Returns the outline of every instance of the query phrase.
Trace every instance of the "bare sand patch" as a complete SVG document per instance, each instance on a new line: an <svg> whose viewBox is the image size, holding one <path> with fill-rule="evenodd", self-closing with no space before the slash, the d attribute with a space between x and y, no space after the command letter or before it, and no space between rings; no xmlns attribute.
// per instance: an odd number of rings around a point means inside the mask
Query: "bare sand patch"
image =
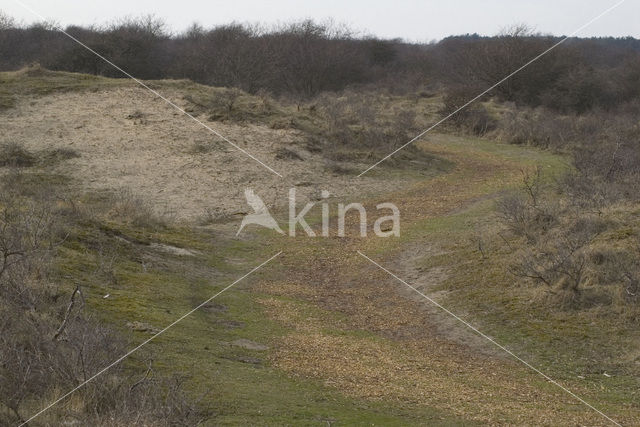
<svg viewBox="0 0 640 427"><path fill-rule="evenodd" d="M382 180L366 177L357 179L333 174L326 169L326 161L321 155L304 150L304 133L288 129L272 129L263 125L220 122L208 122L204 115L198 118L284 176L280 178L143 88L115 88L92 92L59 93L37 98L22 97L15 107L0 116L3 131L0 140L4 142L16 141L33 151L54 148L71 148L81 155L51 167L55 170L71 175L81 190L97 191L125 189L151 203L159 213L168 213L182 220L196 220L207 213L232 214L247 209L244 194L245 187L252 187L269 206L287 204L287 189L297 185L299 201L304 201L315 198L320 190L327 190L336 197L377 192L397 188L400 184L393 179ZM169 88L160 92L182 107L188 106L178 89ZM278 155L284 148L293 149L301 159Z"/></svg>

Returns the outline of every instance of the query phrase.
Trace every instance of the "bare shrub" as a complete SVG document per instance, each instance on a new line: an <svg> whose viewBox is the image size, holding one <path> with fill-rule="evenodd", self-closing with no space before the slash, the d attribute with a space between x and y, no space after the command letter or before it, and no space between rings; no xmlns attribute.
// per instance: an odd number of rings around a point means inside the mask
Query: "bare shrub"
<svg viewBox="0 0 640 427"><path fill-rule="evenodd" d="M14 18L8 15L1 11L0 12L0 31L11 29L16 27L16 22Z"/></svg>
<svg viewBox="0 0 640 427"><path fill-rule="evenodd" d="M373 153L380 152L388 152L409 141L416 134L416 113L412 110L397 108L385 101L382 96L370 93L361 93L347 92L340 96L323 95L316 99L315 107L326 125L322 132L322 140L327 141L326 150L331 159L335 161L346 161L363 160L363 156L369 156Z"/></svg>
<svg viewBox="0 0 640 427"><path fill-rule="evenodd" d="M545 284L552 289L570 292L577 298L584 279L585 267L587 262L586 249L593 236L588 233L567 234L539 244L528 250L522 256L522 261L512 270L517 276L526 277Z"/></svg>
<svg viewBox="0 0 640 427"><path fill-rule="evenodd" d="M388 129L387 133L390 137L394 147L398 147L406 143L413 137L416 132L416 112L412 110L402 109L397 109L388 123Z"/></svg>
<svg viewBox="0 0 640 427"><path fill-rule="evenodd" d="M56 219L49 203L39 203L31 200L18 197L15 193L4 191L0 197L0 296L4 299L20 306L33 308L38 306L38 294L34 289L35 283L40 282L41 292L46 289L43 282L51 258L52 252L58 236L55 223Z"/></svg>
<svg viewBox="0 0 640 427"><path fill-rule="evenodd" d="M508 244L517 251L510 270L515 276L528 279L535 283L543 284L547 290L547 299L550 304L567 309L587 308L596 305L635 304L640 274L640 250L630 248L625 244L627 231L620 235L621 244L614 246L599 238L607 233L611 233L618 229L629 230L628 218L623 207L619 207L617 215L606 214L602 211L591 212L571 203L557 204L551 201L559 195L550 192L550 188L542 185L540 176L538 172L524 175L522 189L519 193L507 195L497 203L498 216L506 227L519 238Z"/></svg>
<svg viewBox="0 0 640 427"><path fill-rule="evenodd" d="M326 168L335 175L350 175L354 174L354 169L348 166L341 162L330 160L326 162Z"/></svg>
<svg viewBox="0 0 640 427"><path fill-rule="evenodd" d="M210 142L205 142L200 141L193 143L193 145L189 148L188 152L191 154L206 154L211 152L214 150L215 146L214 144Z"/></svg>
<svg viewBox="0 0 640 427"><path fill-rule="evenodd" d="M281 147L276 150L275 158L277 159L284 160L297 160L299 161L304 159L296 152L288 148L284 147Z"/></svg>
<svg viewBox="0 0 640 427"><path fill-rule="evenodd" d="M534 109L518 109L512 108L505 112L501 117L497 126L499 136L509 143L521 145L528 145L557 150L566 150L576 139L576 116L560 116L542 108Z"/></svg>
<svg viewBox="0 0 640 427"><path fill-rule="evenodd" d="M583 303L583 292L590 270L590 246L594 238L607 229L608 225L606 221L567 209L563 209L549 199L548 189L545 189L539 167L532 173L523 172L522 188L520 192L505 197L497 203L498 214L504 224L514 235L525 238L517 254L517 259L511 269L512 273L518 277L526 278L546 286L554 303L566 308L575 308Z"/></svg>
<svg viewBox="0 0 640 427"><path fill-rule="evenodd" d="M75 416L86 423L93 423L97 422L101 425L117 427L123 425L193 426L201 424L209 419L210 415L202 411L184 392L183 379L174 376L168 378L156 375L150 364L148 369L140 378L130 377L125 381L110 384L105 382L91 394L91 399L86 411Z"/></svg>
<svg viewBox="0 0 640 427"><path fill-rule="evenodd" d="M623 306L629 304L637 306L640 301L640 240L633 248L600 247L592 252L589 261L594 267L593 281L600 285L614 289L613 302Z"/></svg>
<svg viewBox="0 0 640 427"><path fill-rule="evenodd" d="M529 230L533 221L533 216L530 207L526 202L526 198L518 194L510 194L500 199L497 203L497 211L502 221L506 224L510 231L519 236L528 236L532 233Z"/></svg>
<svg viewBox="0 0 640 427"><path fill-rule="evenodd" d="M201 226L205 226L222 222L228 221L230 217L222 208L218 207L207 207L199 217L196 223Z"/></svg>
<svg viewBox="0 0 640 427"><path fill-rule="evenodd" d="M524 236L531 242L535 241L557 223L558 207L552 202L543 198L543 186L541 172L539 166L534 172L522 171L522 184L520 192L506 195L497 202L497 208L498 216L511 232L518 236Z"/></svg>
<svg viewBox="0 0 640 427"><path fill-rule="evenodd" d="M55 165L61 162L72 159L81 157L78 151L72 148L66 147L61 148L57 148L45 150L40 154L40 163L44 165Z"/></svg>
<svg viewBox="0 0 640 427"><path fill-rule="evenodd" d="M233 88L223 92L220 97L219 101L226 110L228 117L232 114L236 103L239 97L241 96L242 92L237 89Z"/></svg>

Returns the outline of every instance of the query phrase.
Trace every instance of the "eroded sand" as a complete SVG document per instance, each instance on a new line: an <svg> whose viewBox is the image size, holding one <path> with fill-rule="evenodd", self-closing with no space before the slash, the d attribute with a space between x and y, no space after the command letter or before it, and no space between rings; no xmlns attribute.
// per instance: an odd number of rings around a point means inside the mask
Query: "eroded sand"
<svg viewBox="0 0 640 427"><path fill-rule="evenodd" d="M303 134L293 130L275 130L261 125L208 122L203 115L198 118L284 176L280 178L143 88L119 88L106 91L79 93L61 93L39 98L23 98L15 108L2 113L0 142L18 141L33 152L49 148L72 148L80 154L79 158L67 160L53 168L75 177L81 190L126 190L149 201L159 213L169 213L179 219L195 220L210 212L230 214L247 210L243 189L250 186L268 204L285 205L289 187L297 186L300 201L316 197L322 189L337 197L366 194L396 188L400 185L388 177L384 180L335 175L327 170L325 159L304 149ZM292 147L304 160L276 160L276 150L281 147ZM160 92L182 107L187 106L178 90L169 89ZM196 152L193 147L197 145L213 144L213 150L206 152ZM142 113L143 119L130 118L138 112Z"/></svg>

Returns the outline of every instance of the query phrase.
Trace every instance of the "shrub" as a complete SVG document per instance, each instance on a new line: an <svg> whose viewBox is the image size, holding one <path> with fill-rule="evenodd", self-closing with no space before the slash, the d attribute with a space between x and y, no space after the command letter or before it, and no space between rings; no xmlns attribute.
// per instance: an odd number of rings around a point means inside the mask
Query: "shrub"
<svg viewBox="0 0 640 427"><path fill-rule="evenodd" d="M323 120L324 126L321 131L322 139L328 141L327 151L331 158L336 161L349 160L354 160L364 152L380 152L386 154L401 145L409 141L416 134L416 111L393 107L383 96L370 93L358 93L348 92L340 96L333 96L325 95L318 98L315 104L319 114ZM348 151L354 158L344 158Z"/></svg>
<svg viewBox="0 0 640 427"><path fill-rule="evenodd" d="M440 114L445 117L455 112L449 119L455 126L469 133L480 136L495 129L497 125L497 120L492 116L484 105L478 99L459 111L456 111L482 92L479 90L476 91L472 88L459 87L457 88L448 90L443 100L444 104L443 108L440 110Z"/></svg>
<svg viewBox="0 0 640 427"><path fill-rule="evenodd" d="M81 157L78 151L72 148L65 147L63 148L57 148L49 150L44 151L41 155L42 159L41 160L43 164L53 165L63 161Z"/></svg>
<svg viewBox="0 0 640 427"><path fill-rule="evenodd" d="M73 219L58 209L57 204L51 203L51 195L45 198L24 196L20 190L18 179L4 183L0 196L0 362L0 418L9 424L20 424L37 409L47 404L62 391L71 390L113 362L115 358L126 353L132 346L110 329L95 320L84 311L84 298L81 287L70 288L66 283L53 283L53 268L61 244L79 224L67 222ZM186 399L180 380L152 375L152 365L146 371L118 364L102 374L100 380L88 382L71 402L65 401L51 408L43 418L45 423L63 424L72 422L84 425L196 425L208 417ZM144 350L138 354L144 358Z"/></svg>
<svg viewBox="0 0 640 427"><path fill-rule="evenodd" d="M110 213L114 218L131 224L135 226L152 230L167 227L170 222L170 218L160 212L156 209L147 201L135 195L128 190L122 189L113 196Z"/></svg>
<svg viewBox="0 0 640 427"><path fill-rule="evenodd" d="M7 143L0 146L0 166L5 167L30 167L35 165L37 161L36 157L21 145L12 141L11 143Z"/></svg>
<svg viewBox="0 0 640 427"><path fill-rule="evenodd" d="M285 147L281 147L276 150L275 158L277 159L284 160L303 160L303 159L299 154L292 150Z"/></svg>
<svg viewBox="0 0 640 427"><path fill-rule="evenodd" d="M212 142L207 142L200 141L193 143L193 145L189 148L188 153L193 154L204 154L212 152L214 150L215 146Z"/></svg>
<svg viewBox="0 0 640 427"><path fill-rule="evenodd" d="M522 185L520 192L508 194L497 201L497 211L499 216L508 229L516 235L526 237L529 242L534 242L557 223L558 208L552 201L544 199L544 191L545 187L542 181L541 170L538 166L533 173L523 171Z"/></svg>

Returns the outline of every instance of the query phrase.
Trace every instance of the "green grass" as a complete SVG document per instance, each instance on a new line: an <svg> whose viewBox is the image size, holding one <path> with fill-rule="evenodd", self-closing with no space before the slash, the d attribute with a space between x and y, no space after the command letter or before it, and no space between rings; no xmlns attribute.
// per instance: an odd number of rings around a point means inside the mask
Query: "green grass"
<svg viewBox="0 0 640 427"><path fill-rule="evenodd" d="M267 296L250 290L252 282L279 272L275 262L273 272L269 265L214 300L226 308L221 312L197 311L149 344L144 351L131 357L126 363L129 368L143 367L143 356L153 355L154 367L159 373L184 375L189 393L195 399L207 394L200 404L214 414L211 423L217 425L326 425L327 420L350 425L392 425L423 424L430 421L442 425L459 425L463 423L429 407L405 407L402 403L386 402L372 402L349 398L315 380L293 378L269 365L268 351L254 351L227 345L236 339L245 338L270 346L288 330L267 318L257 300ZM56 277L68 284L82 283L89 309L105 322L131 338L132 346L150 336L144 332L132 332L125 326L128 321L145 322L157 328L164 327L247 272L263 259L267 259L274 252L257 243L219 240L211 231L172 227L152 232L113 222L91 221L77 227L61 249L56 264ZM153 252L147 244L152 242L196 249L203 255L188 259ZM113 269L115 280L111 284L104 276L95 273L97 248L116 257ZM149 257L156 260L145 269L141 262ZM260 364L246 363L252 358L261 359ZM121 237L138 243L134 245L122 242Z"/></svg>

